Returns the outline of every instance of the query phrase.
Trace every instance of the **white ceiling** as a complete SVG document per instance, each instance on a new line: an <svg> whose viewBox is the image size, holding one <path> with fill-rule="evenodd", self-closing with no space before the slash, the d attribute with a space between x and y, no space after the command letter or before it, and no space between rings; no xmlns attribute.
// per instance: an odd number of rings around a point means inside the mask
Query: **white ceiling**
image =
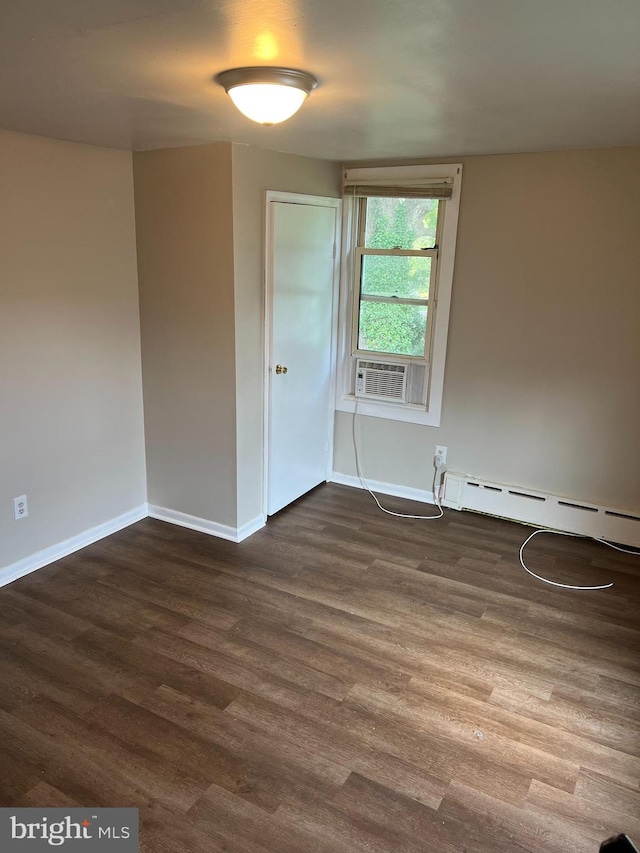
<svg viewBox="0 0 640 853"><path fill-rule="evenodd" d="M640 0L3 0L0 10L0 128L120 148L144 149L231 140L328 159L358 159L530 151L561 148L640 144ZM242 117L211 78L222 69L245 64L274 64L305 68L320 77L320 86L294 118L279 127L262 128Z"/></svg>

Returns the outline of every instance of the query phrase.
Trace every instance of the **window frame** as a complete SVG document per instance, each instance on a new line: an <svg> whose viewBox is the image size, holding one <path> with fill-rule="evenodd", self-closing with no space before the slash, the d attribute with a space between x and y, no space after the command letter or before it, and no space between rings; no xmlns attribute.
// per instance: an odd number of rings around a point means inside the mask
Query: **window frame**
<svg viewBox="0 0 640 853"><path fill-rule="evenodd" d="M428 319L433 325L428 331L430 348L425 358L357 350L357 328L359 301L360 280L357 265L360 261L357 250L364 242L360 229L365 225L357 207L366 199L343 195L343 226L340 301L338 372L336 391L336 410L353 413L356 407L355 386L355 360L364 357L397 363L427 365L427 397L425 405L408 404L359 399L357 405L358 414L439 427L441 418L446 353L462 175L462 163L450 163L433 165L349 168L344 171L349 180L383 181L388 185L397 181L397 187L403 186L402 180L431 182L444 178L452 178L453 184L451 198L441 202L438 219L437 254L434 292L430 290ZM422 255L424 250L407 250Z"/></svg>
<svg viewBox="0 0 640 853"><path fill-rule="evenodd" d="M357 219L356 229L357 241L355 248L353 293L351 341L352 357L367 357L406 362L423 362L428 364L430 360L434 317L437 305L438 248L442 230L442 221L444 214L442 201L438 201L438 213L434 249L390 249L370 248L365 245L366 221L368 197L358 198L355 208ZM360 307L362 300L392 304L424 305L427 309L427 321L425 325L425 347L421 356L362 349L359 348ZM362 260L364 256L409 257L430 257L432 261L429 279L429 296L425 299L401 297L368 297L362 295Z"/></svg>

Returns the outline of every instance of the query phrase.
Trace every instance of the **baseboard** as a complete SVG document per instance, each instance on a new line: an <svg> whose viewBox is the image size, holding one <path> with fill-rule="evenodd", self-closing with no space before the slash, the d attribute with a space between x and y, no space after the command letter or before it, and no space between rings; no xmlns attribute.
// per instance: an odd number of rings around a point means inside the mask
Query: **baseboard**
<svg viewBox="0 0 640 853"><path fill-rule="evenodd" d="M265 516L261 515L243 525L237 529L237 542L240 542L252 535L265 526L266 522Z"/></svg>
<svg viewBox="0 0 640 853"><path fill-rule="evenodd" d="M148 508L146 502L128 512L61 542L33 554L0 570L0 587L71 554L132 524L148 516Z"/></svg>
<svg viewBox="0 0 640 853"><path fill-rule="evenodd" d="M366 482L369 488L374 492L425 503L435 504L433 493L429 491L373 480L367 478ZM357 476L333 471L328 481L357 488L365 489L360 480Z"/></svg>
<svg viewBox="0 0 640 853"><path fill-rule="evenodd" d="M251 520L239 528L223 525L183 513L144 503L128 512L61 542L40 551L21 560L0 569L0 587L69 555L132 524L149 516L167 522L199 531L234 542L240 542L247 538L265 525L265 518L261 515Z"/></svg>
<svg viewBox="0 0 640 853"><path fill-rule="evenodd" d="M521 522L541 528L549 528L636 547L640 547L640 512L614 508L590 503L579 499L559 496L526 487L493 482L454 472L446 472L443 505L454 509L476 511Z"/></svg>
<svg viewBox="0 0 640 853"><path fill-rule="evenodd" d="M174 510L150 504L148 513L150 517L183 527L201 532L236 543L246 538L265 525L265 520L263 516L257 517L239 528L226 525Z"/></svg>

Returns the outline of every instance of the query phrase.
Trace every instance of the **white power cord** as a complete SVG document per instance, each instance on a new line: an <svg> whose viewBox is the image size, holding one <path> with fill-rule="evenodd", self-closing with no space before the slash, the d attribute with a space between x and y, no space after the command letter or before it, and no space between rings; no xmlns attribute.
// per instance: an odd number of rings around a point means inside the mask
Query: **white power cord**
<svg viewBox="0 0 640 853"><path fill-rule="evenodd" d="M575 590L600 590L610 588L614 585L613 582L600 585L588 586L582 586L566 584L547 579L535 573L527 567L524 562L523 555L525 547L532 538L541 533L545 533L581 538L593 539L593 541L599 542L615 550L625 553L640 556L640 552L623 548L607 541L607 540L549 529L537 529L527 537L520 549L519 555L520 563L527 573L539 580L545 583L561 588Z"/></svg>
<svg viewBox="0 0 640 853"><path fill-rule="evenodd" d="M430 520L442 518L444 514L440 501L439 494L439 484L436 486L436 479L440 466L436 461L436 457L434 457L434 473L432 486L435 504L440 512L436 515L427 516L406 514L392 511L382 506L376 495L371 489L364 478L361 470L357 438L356 435L356 419L358 407L358 398L356 398L354 412L352 420L352 436L356 466L358 478L363 487L371 496L380 510L389 515L400 518L424 520Z"/></svg>
<svg viewBox="0 0 640 853"><path fill-rule="evenodd" d="M439 490L440 485L436 485L436 478L441 467L439 457L434 457L434 473L432 486L435 504L440 512L436 515L428 516L399 513L386 509L380 502L365 480L361 469L356 431L356 418L358 410L358 398L356 398L352 422L352 436L357 475L362 486L371 496L380 510L389 515L400 518L424 520L432 520L441 518L444 514L440 501ZM549 529L537 529L530 534L520 547L519 558L522 568L531 576L545 583L559 588L583 591L608 589L614 586L613 582L600 585L585 586L566 584L547 579L529 569L524 562L523 556L525 548L532 538L541 533L592 539L620 552L640 556L640 551L626 549L602 539Z"/></svg>

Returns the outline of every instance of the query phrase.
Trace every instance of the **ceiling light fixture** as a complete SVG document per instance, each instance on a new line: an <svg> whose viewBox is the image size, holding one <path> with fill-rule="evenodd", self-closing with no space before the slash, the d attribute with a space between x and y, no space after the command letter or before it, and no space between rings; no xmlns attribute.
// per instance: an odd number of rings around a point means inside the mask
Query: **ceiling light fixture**
<svg viewBox="0 0 640 853"><path fill-rule="evenodd" d="M267 126L282 122L294 115L318 83L314 76L304 71L279 67L259 66L229 69L218 74L215 79L227 92L238 109L251 120Z"/></svg>

